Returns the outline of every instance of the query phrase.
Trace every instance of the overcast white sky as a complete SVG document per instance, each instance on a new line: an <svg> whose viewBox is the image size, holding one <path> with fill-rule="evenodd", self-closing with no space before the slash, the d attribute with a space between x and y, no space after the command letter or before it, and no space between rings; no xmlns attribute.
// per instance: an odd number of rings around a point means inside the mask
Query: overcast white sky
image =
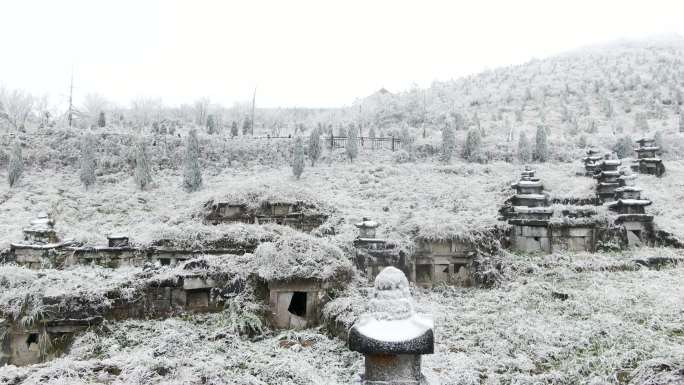
<svg viewBox="0 0 684 385"><path fill-rule="evenodd" d="M504 65L521 63L535 57L540 58L589 44L603 43L622 37L643 37L655 34L674 33L684 34L684 1L680 0L586 0L560 1L504 0L440 1L310 0L174 1L116 0L0 0L0 84L37 93L49 93L52 103L64 102L73 62L77 98L93 91L123 105L140 96L161 97L166 104L187 103L204 96L226 105L250 99L253 88L258 85L257 106L305 106L320 107L350 104L356 97L366 96L383 86L393 91L409 88L414 82L423 87L436 79L445 80Z"/></svg>

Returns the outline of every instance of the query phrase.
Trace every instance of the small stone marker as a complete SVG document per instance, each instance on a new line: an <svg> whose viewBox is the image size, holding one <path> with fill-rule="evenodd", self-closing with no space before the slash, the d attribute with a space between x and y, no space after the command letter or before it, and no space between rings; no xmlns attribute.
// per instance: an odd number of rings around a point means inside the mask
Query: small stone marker
<svg viewBox="0 0 684 385"><path fill-rule="evenodd" d="M350 350L362 353L365 357L365 372L362 385L418 385L422 383L421 364L421 354L434 354L433 320L415 312L407 278L401 270L393 267L387 267L375 278L373 298L370 300L368 312L362 316L350 330L348 340Z"/></svg>

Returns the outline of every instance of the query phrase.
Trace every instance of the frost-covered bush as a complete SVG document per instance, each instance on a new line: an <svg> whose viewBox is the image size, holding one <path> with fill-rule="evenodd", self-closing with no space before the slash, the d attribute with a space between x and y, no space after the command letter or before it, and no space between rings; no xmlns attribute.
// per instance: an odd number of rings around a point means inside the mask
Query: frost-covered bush
<svg viewBox="0 0 684 385"><path fill-rule="evenodd" d="M624 136L619 138L613 148L613 152L615 152L619 159L623 159L632 156L634 151L634 145L632 139L628 134Z"/></svg>
<svg viewBox="0 0 684 385"><path fill-rule="evenodd" d="M296 179L300 179L301 176L304 170L305 165L304 152L304 148L302 138L298 136L295 140L294 152L293 156L292 165L292 172Z"/></svg>
<svg viewBox="0 0 684 385"><path fill-rule="evenodd" d="M255 263L258 275L266 280L314 279L324 281L344 281L349 279L352 269L352 264L346 255L338 248L325 239L317 238L309 235L296 233L281 236L274 242L261 243L255 253Z"/></svg>
<svg viewBox="0 0 684 385"><path fill-rule="evenodd" d="M308 155L311 162L311 166L313 167L320 157L322 153L321 133L319 129L315 129L310 132L308 147Z"/></svg>
<svg viewBox="0 0 684 385"><path fill-rule="evenodd" d="M449 126L445 125L442 130L442 161L449 163L453 156L455 149L456 141L453 129Z"/></svg>
<svg viewBox="0 0 684 385"><path fill-rule="evenodd" d="M95 183L96 178L95 171L96 165L95 152L95 140L92 134L88 133L83 135L81 146L81 156L79 177L86 190Z"/></svg>
<svg viewBox="0 0 684 385"><path fill-rule="evenodd" d="M193 192L199 190L202 185L202 174L200 169L199 158L200 151L199 148L199 143L197 137L197 131L193 129L189 131L187 138L184 164L183 183L184 189L189 192Z"/></svg>
<svg viewBox="0 0 684 385"><path fill-rule="evenodd" d="M135 161L134 180L137 186L140 190L144 190L152 183L152 179L146 144L142 138L140 138L136 141L135 150Z"/></svg>
<svg viewBox="0 0 684 385"><path fill-rule="evenodd" d="M18 181L23 173L24 163L21 146L18 140L14 142L11 150L8 168L8 182L10 187L13 187Z"/></svg>
<svg viewBox="0 0 684 385"><path fill-rule="evenodd" d="M470 162L482 162L484 157L482 150L482 141L480 133L480 129L476 127L469 130L467 134L465 144L463 150L463 158Z"/></svg>
<svg viewBox="0 0 684 385"><path fill-rule="evenodd" d="M542 125L538 126L536 131L534 152L533 157L535 161L541 162L545 162L549 160L549 148L548 144L546 128Z"/></svg>
<svg viewBox="0 0 684 385"><path fill-rule="evenodd" d="M399 149L401 150L396 151L392 154L392 158L395 163L406 163L411 161L411 158L410 153L403 149Z"/></svg>
<svg viewBox="0 0 684 385"><path fill-rule="evenodd" d="M349 159L351 161L358 157L358 150L357 131L352 125L347 131L346 152Z"/></svg>

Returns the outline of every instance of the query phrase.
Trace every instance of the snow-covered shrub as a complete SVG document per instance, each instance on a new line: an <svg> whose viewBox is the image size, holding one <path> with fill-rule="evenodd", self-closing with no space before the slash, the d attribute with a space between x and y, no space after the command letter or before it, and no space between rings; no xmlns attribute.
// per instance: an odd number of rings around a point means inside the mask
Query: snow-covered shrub
<svg viewBox="0 0 684 385"><path fill-rule="evenodd" d="M135 147L135 165L134 178L136 185L140 190L144 190L152 183L152 179L146 144L142 138L138 138Z"/></svg>
<svg viewBox="0 0 684 385"><path fill-rule="evenodd" d="M81 146L81 151L80 170L79 177L86 190L95 183L96 178L95 174L96 162L94 151L95 151L95 140L92 134L88 133L83 135Z"/></svg>
<svg viewBox="0 0 684 385"><path fill-rule="evenodd" d="M22 155L22 150L20 144L18 140L16 140L13 145L11 150L8 168L8 182L10 187L12 187L17 183L21 176L23 172L24 165L24 161Z"/></svg>
<svg viewBox="0 0 684 385"><path fill-rule="evenodd" d="M261 243L255 253L255 263L258 275L266 280L314 279L324 281L334 281L339 282L348 280L352 270L352 264L346 255L338 248L325 239L317 238L306 234L294 233L281 236L274 242Z"/></svg>
<svg viewBox="0 0 684 385"><path fill-rule="evenodd" d="M200 153L196 130L192 129L188 134L186 145L184 162L183 185L184 189L189 192L193 192L199 190L202 185L202 174L200 169L199 158Z"/></svg>
<svg viewBox="0 0 684 385"><path fill-rule="evenodd" d="M311 166L313 167L320 157L322 153L321 133L319 129L316 129L311 131L309 138L308 149L308 155L311 162Z"/></svg>
<svg viewBox="0 0 684 385"><path fill-rule="evenodd" d="M304 170L305 165L304 152L304 148L302 138L298 136L295 140L294 152L293 156L292 165L293 176L294 175L296 179L300 179L301 176Z"/></svg>

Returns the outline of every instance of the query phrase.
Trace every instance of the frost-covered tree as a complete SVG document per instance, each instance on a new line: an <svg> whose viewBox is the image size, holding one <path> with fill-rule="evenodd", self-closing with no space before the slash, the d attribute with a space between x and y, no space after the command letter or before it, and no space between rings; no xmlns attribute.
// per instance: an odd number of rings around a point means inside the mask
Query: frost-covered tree
<svg viewBox="0 0 684 385"><path fill-rule="evenodd" d="M18 140L16 140L13 145L10 155L8 167L8 179L9 187L13 187L17 183L21 176L23 172L23 163L22 150L20 144Z"/></svg>
<svg viewBox="0 0 684 385"><path fill-rule="evenodd" d="M208 134L212 135L213 134L217 133L217 123L214 114L209 114L206 119L206 126Z"/></svg>
<svg viewBox="0 0 684 385"><path fill-rule="evenodd" d="M200 168L199 155L199 143L196 130L193 129L189 131L186 143L184 164L183 185L184 189L188 192L193 192L199 190L202 185L202 176Z"/></svg>
<svg viewBox="0 0 684 385"><path fill-rule="evenodd" d="M480 161L482 160L482 141L479 128L473 126L468 132L466 138L465 144L463 150L463 158L469 161L469 162Z"/></svg>
<svg viewBox="0 0 684 385"><path fill-rule="evenodd" d="M519 138L518 145L518 158L521 163L527 163L531 161L532 153L531 146L527 137L525 131L521 131Z"/></svg>
<svg viewBox="0 0 684 385"><path fill-rule="evenodd" d="M635 128L638 130L644 131L645 132L650 130L649 125L645 114L643 113L637 113L639 114L635 114Z"/></svg>
<svg viewBox="0 0 684 385"><path fill-rule="evenodd" d="M372 139L376 138L376 134L375 129L372 125L369 130L368 136Z"/></svg>
<svg viewBox="0 0 684 385"><path fill-rule="evenodd" d="M86 190L95 183L96 179L95 171L96 167L95 150L95 140L92 134L87 133L82 136L80 166L79 177Z"/></svg>
<svg viewBox="0 0 684 385"><path fill-rule="evenodd" d="M621 159L629 157L633 154L633 149L634 145L632 139L628 134L618 139L613 149L617 156Z"/></svg>
<svg viewBox="0 0 684 385"><path fill-rule="evenodd" d="M534 155L534 160L541 162L546 162L549 158L549 151L547 137L547 133L545 127L539 125L536 132Z"/></svg>
<svg viewBox="0 0 684 385"><path fill-rule="evenodd" d="M660 152L666 152L665 148L666 144L664 141L662 131L658 130L655 134L654 137L654 145L659 148Z"/></svg>
<svg viewBox="0 0 684 385"><path fill-rule="evenodd" d="M579 138L578 142L578 146L581 148L586 148L588 144L588 140L586 135L582 134Z"/></svg>
<svg viewBox="0 0 684 385"><path fill-rule="evenodd" d="M448 163L451 159L453 157L453 153L455 149L456 140L455 138L455 134L452 128L447 125L445 125L442 130L442 160Z"/></svg>
<svg viewBox="0 0 684 385"><path fill-rule="evenodd" d="M145 190L152 182L151 171L147 153L146 145L143 138L137 138L135 146L135 163L134 178L136 186L141 190Z"/></svg>
<svg viewBox="0 0 684 385"><path fill-rule="evenodd" d="M292 165L293 175L299 180L304 170L305 165L304 154L304 148L303 141L300 135L295 140L294 151Z"/></svg>
<svg viewBox="0 0 684 385"><path fill-rule="evenodd" d="M322 145L321 141L320 132L317 128L311 131L309 138L308 151L309 157L311 161L311 166L313 167L316 161L320 158L322 151Z"/></svg>
<svg viewBox="0 0 684 385"><path fill-rule="evenodd" d="M237 122L235 121L233 121L231 125L231 137L237 137L238 135L238 129Z"/></svg>
<svg viewBox="0 0 684 385"><path fill-rule="evenodd" d="M243 132L243 136L246 136L250 131L251 127L251 123L249 117L246 117L243 122L242 130Z"/></svg>
<svg viewBox="0 0 684 385"><path fill-rule="evenodd" d="M353 125L348 128L347 135L346 152L351 162L358 156L358 149L357 132Z"/></svg>
<svg viewBox="0 0 684 385"><path fill-rule="evenodd" d="M679 130L680 132L684 132L684 114L681 114L679 118Z"/></svg>
<svg viewBox="0 0 684 385"><path fill-rule="evenodd" d="M106 126L106 122L105 113L102 111L100 111L98 119L98 127L103 128Z"/></svg>

